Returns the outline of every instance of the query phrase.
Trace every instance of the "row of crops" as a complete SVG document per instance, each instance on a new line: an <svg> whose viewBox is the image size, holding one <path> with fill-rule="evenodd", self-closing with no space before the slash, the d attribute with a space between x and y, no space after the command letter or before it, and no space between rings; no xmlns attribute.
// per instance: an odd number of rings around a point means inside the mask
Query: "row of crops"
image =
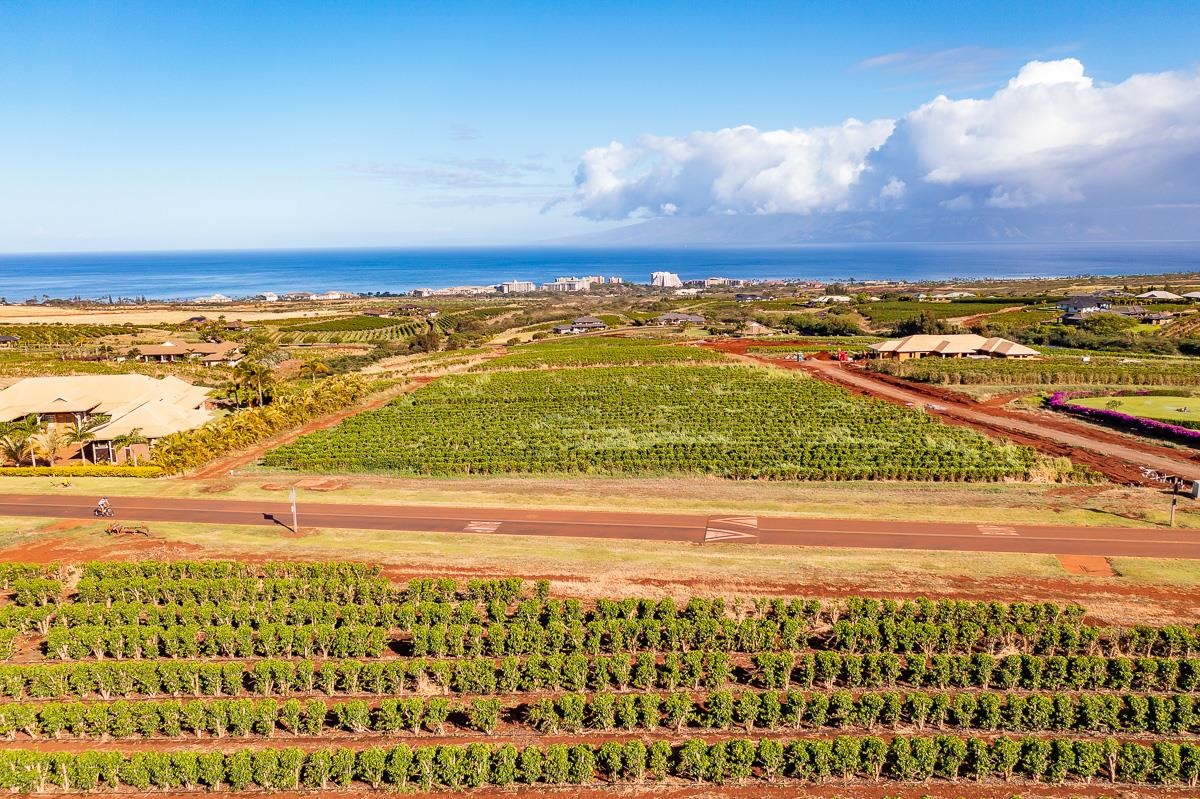
<svg viewBox="0 0 1200 799"><path fill-rule="evenodd" d="M926 358L906 361L880 361L874 367L913 381L941 384L982 385L1131 385L1154 386L1200 386L1200 362L1193 359L1136 359L1088 355L1088 360L1078 357L1052 357L1045 360L969 359Z"/></svg>
<svg viewBox="0 0 1200 799"><path fill-rule="evenodd" d="M727 360L719 352L692 346L682 346L667 339L637 338L610 336L595 336L557 340L531 344L512 349L505 355L475 367L472 371L491 371L509 369L524 369L698 363L712 363Z"/></svg>
<svg viewBox="0 0 1200 799"><path fill-rule="evenodd" d="M865 303L855 307L876 326L890 326L928 313L939 319L961 318L983 314L990 314L1025 304L1027 299L1021 298L1000 297L1002 298L976 298L943 302L923 302L904 300L893 300Z"/></svg>
<svg viewBox="0 0 1200 799"><path fill-rule="evenodd" d="M649 474L694 473L753 479L847 479L994 480L1027 476L1039 461L1034 450L992 441L975 432L943 425L922 412L853 396L846 390L792 373L753 367L699 365L489 372L444 378L379 410L365 413L266 453L267 466L317 472L375 472L412 475L451 475L541 473Z"/></svg>
<svg viewBox="0 0 1200 799"><path fill-rule="evenodd" d="M519 786L678 786L694 783L856 784L970 779L984 784L1013 783L1192 785L1200 776L1200 625L1111 627L1092 624L1081 606L1050 603L761 597L671 599L651 596L591 599L552 596L545 580L422 578L399 585L361 564L145 562L52 566L0 563L0 622L17 660L0 668L0 786L13 792L384 789L435 790ZM367 629L383 640L379 650L345 656L208 649L209 636L302 637L310 626L348 635ZM197 651L62 652L52 641L74 643L174 629L193 635ZM509 652L513 639L527 652Z"/></svg>
<svg viewBox="0 0 1200 799"><path fill-rule="evenodd" d="M55 323L38 324L0 325L0 335L17 337L21 345L41 344L46 345L73 345L112 335L124 335L138 331L131 326Z"/></svg>

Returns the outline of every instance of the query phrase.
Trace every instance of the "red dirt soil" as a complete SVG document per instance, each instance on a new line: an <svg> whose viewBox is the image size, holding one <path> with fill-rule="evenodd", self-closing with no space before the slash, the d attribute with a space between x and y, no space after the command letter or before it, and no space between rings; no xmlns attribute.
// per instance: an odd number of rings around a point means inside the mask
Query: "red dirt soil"
<svg viewBox="0 0 1200 799"><path fill-rule="evenodd" d="M372 395L361 403L309 422L301 427L292 429L260 442L251 448L217 459L186 476L186 479L206 479L224 476L236 469L254 463L268 451L283 445L312 432L333 427L345 419L363 412L381 408L397 397L411 392L432 381L434 377L424 376L410 377L402 387Z"/></svg>
<svg viewBox="0 0 1200 799"><path fill-rule="evenodd" d="M1114 482L1133 485L1161 485L1143 477L1141 466L1148 466L1167 473L1200 478L1200 455L1182 454L1179 450L1155 445L1046 414L1023 413L1002 407L1012 398L981 403L947 389L908 381L893 376L864 371L860 367L819 359L799 362L746 353L750 348L763 346L764 342L733 340L704 343L707 347L741 357L747 357L782 368L802 370L815 377L841 386L861 395L870 396L899 404L925 405L931 402L944 407L934 412L944 422L973 428L993 436L1000 436L1093 469ZM769 342L772 347L795 347L800 342Z"/></svg>

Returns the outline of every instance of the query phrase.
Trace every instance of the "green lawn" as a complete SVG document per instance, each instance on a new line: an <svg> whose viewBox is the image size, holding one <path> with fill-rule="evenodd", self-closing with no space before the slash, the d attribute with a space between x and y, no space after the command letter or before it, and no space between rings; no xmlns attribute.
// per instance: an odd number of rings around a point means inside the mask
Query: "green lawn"
<svg viewBox="0 0 1200 799"><path fill-rule="evenodd" d="M1187 422L1200 423L1200 397L1188 396L1148 396L1114 397L1099 396L1072 400L1072 404L1101 409L1108 409L1135 416L1173 423L1183 423Z"/></svg>

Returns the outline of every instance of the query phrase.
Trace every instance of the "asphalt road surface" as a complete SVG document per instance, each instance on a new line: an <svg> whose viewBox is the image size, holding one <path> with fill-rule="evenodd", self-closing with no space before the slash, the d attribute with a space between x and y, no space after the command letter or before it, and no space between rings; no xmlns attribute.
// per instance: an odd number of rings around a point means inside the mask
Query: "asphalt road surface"
<svg viewBox="0 0 1200 799"><path fill-rule="evenodd" d="M842 520L770 516L600 512L565 510L438 507L299 503L300 527L359 529L440 533L465 533L672 541L711 544L752 544L1114 556L1200 559L1200 531L1157 528L1152 529ZM292 516L287 502L273 502L145 497L110 497L116 512L115 521L136 522L172 521L211 524L290 526ZM0 494L0 516L88 519L93 518L94 499L82 497Z"/></svg>

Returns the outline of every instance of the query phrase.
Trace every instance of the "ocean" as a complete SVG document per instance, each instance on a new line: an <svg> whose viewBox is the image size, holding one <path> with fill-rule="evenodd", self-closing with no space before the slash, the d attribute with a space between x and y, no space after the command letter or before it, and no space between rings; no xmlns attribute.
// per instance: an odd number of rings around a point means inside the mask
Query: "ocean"
<svg viewBox="0 0 1200 799"><path fill-rule="evenodd" d="M515 279L543 283L557 276L616 275L628 282L648 283L651 271L676 271L684 280L709 277L822 280L966 280L1200 272L1200 242L1103 244L1003 244L821 245L761 248L755 247L654 249L512 248L289 250L0 255L0 297L14 303L33 298L119 298L186 299L217 293L239 298L263 292L312 291L393 292L464 285L487 285Z"/></svg>

